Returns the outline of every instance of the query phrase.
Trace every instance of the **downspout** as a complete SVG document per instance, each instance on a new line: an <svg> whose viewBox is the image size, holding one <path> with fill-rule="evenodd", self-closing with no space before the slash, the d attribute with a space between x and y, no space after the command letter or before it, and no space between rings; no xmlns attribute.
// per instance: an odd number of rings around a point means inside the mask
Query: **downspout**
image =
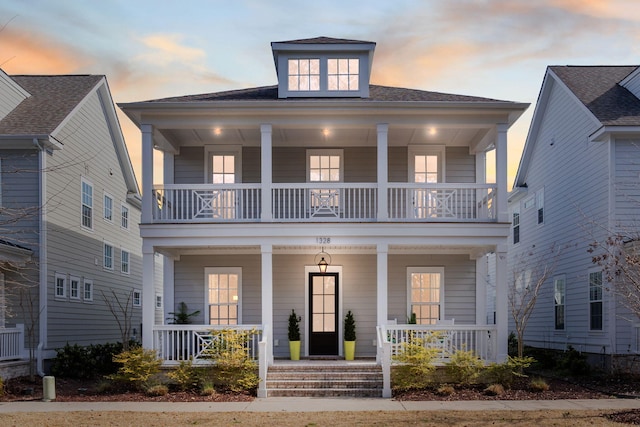
<svg viewBox="0 0 640 427"><path fill-rule="evenodd" d="M36 366L37 374L44 378L44 366L43 351L46 342L47 324L47 275L48 271L47 266L47 236L45 202L46 202L46 178L44 172L46 165L46 152L36 137L32 143L39 149L39 163L38 174L39 196L39 285L39 311L37 316L39 329L39 340L36 352L37 364Z"/></svg>

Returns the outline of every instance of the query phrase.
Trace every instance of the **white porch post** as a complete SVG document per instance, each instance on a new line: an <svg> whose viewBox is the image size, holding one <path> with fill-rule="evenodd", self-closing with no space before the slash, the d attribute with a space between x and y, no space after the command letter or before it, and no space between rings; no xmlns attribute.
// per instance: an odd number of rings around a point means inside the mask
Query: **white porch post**
<svg viewBox="0 0 640 427"><path fill-rule="evenodd" d="M153 247L149 248L143 246L142 261L142 265L143 269L142 273L142 346L147 349L153 349L153 330L155 314L155 255Z"/></svg>
<svg viewBox="0 0 640 427"><path fill-rule="evenodd" d="M486 314L487 306L487 276L488 274L487 255L476 258L476 325L487 325L487 312Z"/></svg>
<svg viewBox="0 0 640 427"><path fill-rule="evenodd" d="M500 222L508 222L507 185L507 168L508 164L507 151L507 135L508 125L504 124L499 124L497 127L496 150L495 156L496 166L497 205L497 220Z"/></svg>
<svg viewBox="0 0 640 427"><path fill-rule="evenodd" d="M148 224L152 222L153 208L153 135L153 125L143 124L141 125L142 139L142 203L141 222L144 224Z"/></svg>
<svg viewBox="0 0 640 427"><path fill-rule="evenodd" d="M261 202L262 206L261 213L261 221L268 222L272 221L272 180L272 124L260 124L261 138Z"/></svg>
<svg viewBox="0 0 640 427"><path fill-rule="evenodd" d="M388 124L382 123L377 125L377 162L378 200L377 217L378 221L384 221L388 220Z"/></svg>
<svg viewBox="0 0 640 427"><path fill-rule="evenodd" d="M507 359L508 351L508 318L509 314L508 302L507 263L507 250L506 245L499 245L497 249L495 258L496 266L496 307L497 347L497 361L502 362Z"/></svg>
<svg viewBox="0 0 640 427"><path fill-rule="evenodd" d="M377 325L379 326L387 324L388 320L388 278L388 244L377 244L377 306L376 310L377 314ZM380 363L382 355L380 351L381 348L379 344L376 358L378 363Z"/></svg>
<svg viewBox="0 0 640 427"><path fill-rule="evenodd" d="M262 323L267 329L271 331L267 344L267 359L270 366L273 362L273 305L273 249L272 245L266 244L261 246L262 273L261 277L262 287L261 285L262 293L261 297L262 303Z"/></svg>

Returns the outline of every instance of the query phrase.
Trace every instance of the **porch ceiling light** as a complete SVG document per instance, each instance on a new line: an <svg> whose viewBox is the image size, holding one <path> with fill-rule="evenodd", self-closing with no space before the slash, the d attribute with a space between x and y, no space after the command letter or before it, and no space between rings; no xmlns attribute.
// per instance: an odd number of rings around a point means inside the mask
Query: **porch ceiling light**
<svg viewBox="0 0 640 427"><path fill-rule="evenodd" d="M315 256L314 260L317 264L319 268L320 273L324 274L325 272L326 274L327 269L331 262L331 255L324 251L323 247L321 251ZM328 261L325 259L328 258Z"/></svg>

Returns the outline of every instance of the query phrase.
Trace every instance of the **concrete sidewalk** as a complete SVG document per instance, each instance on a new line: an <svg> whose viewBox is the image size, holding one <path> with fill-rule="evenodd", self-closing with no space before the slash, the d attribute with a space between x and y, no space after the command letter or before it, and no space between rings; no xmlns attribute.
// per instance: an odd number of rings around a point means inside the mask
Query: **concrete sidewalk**
<svg viewBox="0 0 640 427"><path fill-rule="evenodd" d="M322 398L302 397L298 398L284 397L281 398L256 399L250 402L230 402L226 403L204 402L183 403L163 402L45 402L38 401L22 402L0 402L0 413L33 412L109 411L154 412L325 412L358 411L478 411L490 410L495 411L510 410L525 411L548 410L613 410L640 409L640 399L602 399L580 400L478 401L402 401L374 398L367 399L353 398Z"/></svg>

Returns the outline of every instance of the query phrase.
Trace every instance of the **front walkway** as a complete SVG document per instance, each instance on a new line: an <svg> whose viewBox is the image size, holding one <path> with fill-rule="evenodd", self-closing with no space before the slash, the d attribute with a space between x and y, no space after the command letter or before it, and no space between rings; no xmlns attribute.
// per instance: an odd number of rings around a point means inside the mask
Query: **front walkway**
<svg viewBox="0 0 640 427"><path fill-rule="evenodd" d="M397 401L392 399L370 398L318 398L304 397L294 398L290 397L257 399L251 402L205 402L183 403L151 402L106 402L102 403L84 402L43 402L39 401L23 402L0 402L0 413L39 412L106 411L153 412L333 412L356 411L516 411L561 410L565 411L588 410L617 410L640 409L640 399L552 400L506 401Z"/></svg>

